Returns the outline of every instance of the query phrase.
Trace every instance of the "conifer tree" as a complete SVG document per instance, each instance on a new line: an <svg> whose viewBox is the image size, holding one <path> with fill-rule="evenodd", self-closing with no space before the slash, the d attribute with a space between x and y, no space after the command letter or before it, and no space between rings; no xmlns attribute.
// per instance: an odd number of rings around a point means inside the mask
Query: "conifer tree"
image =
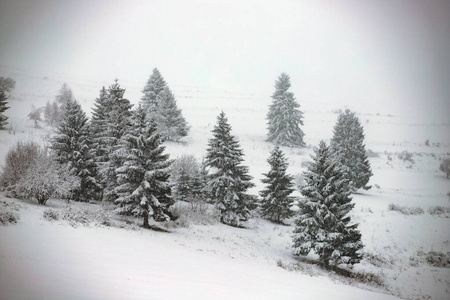
<svg viewBox="0 0 450 300"><path fill-rule="evenodd" d="M208 178L206 189L220 211L222 223L234 226L241 226L241 222L248 220L250 216L250 211L255 208L255 198L245 192L254 185L251 181L252 177L248 173L248 167L241 165L243 158L243 153L239 144L231 133L231 128L223 111L217 118L217 123L213 130L213 138L209 140L208 145L207 154L205 158L205 163L212 171Z"/></svg>
<svg viewBox="0 0 450 300"><path fill-rule="evenodd" d="M171 91L169 87L166 86L156 97L158 105L156 119L158 129L164 139L173 141L177 141L181 138L187 135L189 129L187 123L185 119L182 115L181 109L178 109L175 98Z"/></svg>
<svg viewBox="0 0 450 300"><path fill-rule="evenodd" d="M152 73L142 91L143 95L141 98L141 105L145 111L149 114L149 118L153 117L157 110L158 104L157 100L157 96L164 90L167 84L158 69L154 68Z"/></svg>
<svg viewBox="0 0 450 300"><path fill-rule="evenodd" d="M340 114L333 131L334 135L330 142L330 146L333 152L338 158L339 162L345 167L347 176L353 191L355 191L360 188L369 189L371 188L367 185L372 174L370 164L367 157L364 142L364 132L363 128L355 114L346 108L345 112Z"/></svg>
<svg viewBox="0 0 450 300"><path fill-rule="evenodd" d="M355 205L351 201L349 184L342 167L330 152L329 147L321 140L319 148L315 148L315 156L304 174L306 185L302 188L301 193L307 200L300 203L300 209L297 215L293 237L293 255L306 255L312 250L318 254L322 263L326 266L342 264L354 264L359 262L362 256L359 252L362 248L361 235L357 228L357 224L352 224L348 215Z"/></svg>
<svg viewBox="0 0 450 300"><path fill-rule="evenodd" d="M129 100L124 98L125 89L121 88L116 78L115 82L106 91L106 98L102 90L99 99L96 104L100 106L94 113L98 122L96 126L98 131L94 136L95 148L97 152L96 161L99 168L102 183L104 187L103 194L103 200L109 201L113 201L118 197L115 193L115 187L117 186L116 169L122 164L121 157L112 154L117 148L119 141L130 128L131 109L132 105ZM106 120L100 120L105 116Z"/></svg>
<svg viewBox="0 0 450 300"><path fill-rule="evenodd" d="M80 186L78 190L73 191L74 199L78 201L87 201L95 197L99 187L96 180L96 168L91 147L91 142L87 122L88 120L80 105L74 100L68 100L65 105L65 109L61 119L56 130L56 135L52 141L52 148L55 154L56 160L63 165L68 165L72 175L76 176L80 178Z"/></svg>
<svg viewBox="0 0 450 300"><path fill-rule="evenodd" d="M7 99L6 92L2 90L0 90L0 129L4 129L5 127L8 123L8 117L4 115L4 112L10 107L7 107Z"/></svg>
<svg viewBox="0 0 450 300"><path fill-rule="evenodd" d="M261 212L262 216L268 218L268 219L281 224L284 219L292 217L295 213L289 208L292 206L294 199L290 194L294 191L293 186L294 186L293 179L291 175L286 174L288 163L283 153L279 147L275 147L267 161L268 161L271 167L269 173L263 174L266 178L262 179L261 181L266 184L266 188L260 192L261 198Z"/></svg>
<svg viewBox="0 0 450 300"><path fill-rule="evenodd" d="M121 138L118 149L113 154L122 158L122 165L116 169L117 179L118 185L115 190L118 197L114 202L118 205L117 212L123 214L131 214L137 217L143 217L143 227L149 227L148 220L150 216L157 221L165 221L173 218L168 209L174 203L170 196L171 192L171 185L169 181L170 174L169 167L172 162L169 159L169 155L163 153L166 147L162 146L161 136L157 132L156 124L151 120L147 120L145 111L139 107L134 113L132 120L132 124L127 133Z"/></svg>
<svg viewBox="0 0 450 300"><path fill-rule="evenodd" d="M294 94L288 91L291 85L289 76L283 72L275 82L275 91L272 97L273 101L269 108L269 111L267 115L268 123L268 134L267 141L271 142L277 145L292 147L304 147L305 145L303 140L304 134L300 126L303 126L303 113L298 109L300 106L295 99Z"/></svg>
<svg viewBox="0 0 450 300"><path fill-rule="evenodd" d="M65 109L68 102L70 101L74 101L75 99L72 91L69 87L67 83L64 83L58 92L58 93L55 98L56 103L60 104L59 105L59 108L62 114Z"/></svg>

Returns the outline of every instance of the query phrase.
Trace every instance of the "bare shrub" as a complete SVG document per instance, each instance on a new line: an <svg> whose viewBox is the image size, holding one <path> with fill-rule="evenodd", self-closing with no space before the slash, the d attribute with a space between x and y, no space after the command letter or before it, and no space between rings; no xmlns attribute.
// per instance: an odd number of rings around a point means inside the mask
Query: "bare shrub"
<svg viewBox="0 0 450 300"><path fill-rule="evenodd" d="M182 227L187 228L193 225L209 225L216 224L219 219L219 213L213 205L209 204L205 204L205 208L203 212L198 211L193 209L188 203L184 202L178 202L174 205L173 205L171 210L174 216L178 218L174 222L174 227Z"/></svg>
<svg viewBox="0 0 450 300"><path fill-rule="evenodd" d="M94 210L86 208L80 208L68 207L61 209L47 209L43 212L43 216L45 220L49 221L62 220L69 222L70 226L76 227L79 225L88 226L92 224L98 226L111 226L111 220L108 212L104 210Z"/></svg>
<svg viewBox="0 0 450 300"><path fill-rule="evenodd" d="M19 197L28 198L34 197L38 202L40 204L45 205L48 199L57 197L66 198L70 198L72 191L76 189L80 184L80 180L75 176L73 176L67 166L62 166L53 160L52 157L42 152L35 160L24 175L19 181L15 189L16 193Z"/></svg>
<svg viewBox="0 0 450 300"><path fill-rule="evenodd" d="M432 215L437 215L439 216L446 215L446 216L450 214L450 207L437 206L433 206L428 208L428 213Z"/></svg>
<svg viewBox="0 0 450 300"><path fill-rule="evenodd" d="M404 161L405 162L407 161L411 163L412 164L414 164L413 153L411 153L407 151L403 151L397 155L399 159Z"/></svg>
<svg viewBox="0 0 450 300"><path fill-rule="evenodd" d="M424 210L422 208L418 207L410 207L402 206L395 204L389 204L389 207L388 207L390 211L396 211L405 215L417 215L424 214Z"/></svg>
<svg viewBox="0 0 450 300"><path fill-rule="evenodd" d="M450 158L447 158L442 161L440 165L439 170L445 173L446 177L449 178L450 176Z"/></svg>
<svg viewBox="0 0 450 300"><path fill-rule="evenodd" d="M36 143L32 141L26 142L18 142L16 145L12 146L6 155L5 160L5 166L3 166L3 172L0 177L0 186L13 194L10 196L15 196L14 192L15 186L20 179L24 176L28 169L34 162L39 155L41 151L40 146Z"/></svg>
<svg viewBox="0 0 450 300"><path fill-rule="evenodd" d="M17 223L20 219L20 218L19 214L13 212L7 211L0 211L0 225L7 225Z"/></svg>
<svg viewBox="0 0 450 300"><path fill-rule="evenodd" d="M450 253L444 254L446 253L440 252L431 251L426 254L426 259L427 263L435 267L448 268L450 268Z"/></svg>
<svg viewBox="0 0 450 300"><path fill-rule="evenodd" d="M366 156L369 158L375 158L380 157L380 154L379 153L372 150L371 149L367 149L366 152Z"/></svg>

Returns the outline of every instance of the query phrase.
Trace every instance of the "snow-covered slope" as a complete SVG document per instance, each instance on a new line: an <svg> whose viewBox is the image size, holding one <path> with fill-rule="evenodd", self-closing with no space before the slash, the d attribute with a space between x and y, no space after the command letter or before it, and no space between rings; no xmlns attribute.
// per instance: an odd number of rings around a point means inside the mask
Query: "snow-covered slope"
<svg viewBox="0 0 450 300"><path fill-rule="evenodd" d="M369 287L326 272L313 265L298 262L290 252L292 226L279 226L260 219L251 219L247 229L236 229L218 223L173 229L171 233L160 233L144 230L135 231L115 228L81 227L75 228L42 220L43 207L22 203L19 224L0 227L0 298L80 298L251 299L343 299L386 299L390 297L347 286L343 281L380 292L384 288ZM366 111L363 102L360 107L349 107L357 113L366 132L366 148L374 151L370 160L374 175L369 183L374 187L353 196L356 206L352 214L353 220L360 223L365 253L364 261L354 267L354 271L376 274L385 281L385 287L391 293L407 299L448 299L450 294L450 269L427 264L426 255L432 250L450 256L449 214L431 214L428 210L436 205L449 209L449 181L438 169L441 160L450 155L450 123L446 120L425 120L419 116L403 115L399 111L386 115ZM267 108L270 103L270 95L242 93L199 87L176 86L169 82L186 119L191 125L190 135L181 143L167 143L167 149L172 158L191 153L201 160L217 116L222 110L226 113L235 135L239 140L256 187L251 191L256 194L262 187L260 174L270 169L266 160L273 146L265 141ZM53 100L62 84L66 81L88 114L100 88L113 82L93 82L60 74L43 74L24 70L0 69L0 75L13 77L17 82L7 112L11 128L0 132L0 164L11 145L20 140L48 140L52 132L50 128L36 129L26 117L32 106L41 107ZM294 175L302 174L314 146L322 139L330 139L339 108L319 101L303 100L300 91L293 90L304 112L306 149L283 148L290 163L289 172ZM144 82L131 82L119 79L119 83L127 90L125 96L137 105ZM423 213L409 216L388 208L390 204L423 209ZM48 204L51 208L62 206L59 202L51 200ZM412 156L405 160L405 150Z"/></svg>

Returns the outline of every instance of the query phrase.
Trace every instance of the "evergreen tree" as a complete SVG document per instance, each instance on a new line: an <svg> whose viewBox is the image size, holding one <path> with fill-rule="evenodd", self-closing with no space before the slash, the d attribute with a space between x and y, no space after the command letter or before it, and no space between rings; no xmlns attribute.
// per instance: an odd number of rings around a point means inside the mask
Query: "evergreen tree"
<svg viewBox="0 0 450 300"><path fill-rule="evenodd" d="M248 173L248 167L241 165L243 158L243 154L239 144L231 134L231 128L223 111L217 118L217 123L213 130L213 138L209 140L208 145L207 154L205 158L205 164L211 168L212 172L208 177L207 187L205 187L221 213L221 222L233 226L241 226L241 222L247 220L250 216L250 211L255 208L255 198L245 192L254 185L251 181L252 177Z"/></svg>
<svg viewBox="0 0 450 300"><path fill-rule="evenodd" d="M96 181L96 167L93 158L93 152L91 149L91 142L87 122L88 120L80 105L74 100L68 100L65 105L65 109L56 131L56 135L52 141L52 148L55 154L55 158L60 164L64 165L68 164L72 174L80 178L80 186L78 190L73 191L74 199L78 201L86 201L94 197L94 199L99 187Z"/></svg>
<svg viewBox="0 0 450 300"><path fill-rule="evenodd" d="M300 203L300 209L297 216L293 237L293 255L307 255L312 249L319 255L320 261L326 265L353 264L358 263L362 257L359 251L363 246L360 233L357 228L357 224L351 224L349 214L355 205L351 202L349 184L342 167L330 152L329 147L321 141L309 166L308 171L304 173L306 184L301 190L301 194L306 197L306 201Z"/></svg>
<svg viewBox="0 0 450 300"><path fill-rule="evenodd" d="M6 93L4 90L0 90L0 129L4 129L5 127L8 123L8 117L3 114L9 107L7 107L7 98Z"/></svg>
<svg viewBox="0 0 450 300"><path fill-rule="evenodd" d="M267 160L271 167L270 173L263 174L266 178L260 180L267 185L265 189L260 192L261 198L261 206L262 216L268 218L268 219L278 223L282 223L283 219L292 217L294 213L290 208L294 201L294 197L288 196L294 191L293 186L294 186L293 179L291 175L286 174L288 163L283 153L279 147L275 147L271 154L270 158Z"/></svg>
<svg viewBox="0 0 450 300"><path fill-rule="evenodd" d="M174 203L170 196L171 190L171 186L168 180L170 175L169 168L171 162L168 154L163 154L165 147L161 146L162 143L160 134L157 133L156 124L151 120L147 120L145 111L139 107L135 112L129 132L121 138L118 149L113 154L122 158L122 165L116 169L117 179L118 185L115 190L118 197L114 202L118 205L117 212L123 214L131 214L139 217L143 217L143 227L149 227L148 219L150 215L157 221L171 220L172 216L168 209Z"/></svg>
<svg viewBox="0 0 450 300"><path fill-rule="evenodd" d="M143 108L147 113L149 118L154 117L158 107L157 96L166 88L167 84L158 69L154 68L152 73L142 91L143 95L141 98L141 104Z"/></svg>
<svg viewBox="0 0 450 300"><path fill-rule="evenodd" d="M178 141L182 137L186 136L189 129L187 125L186 121L182 115L181 109L178 109L175 98L168 86L162 91L158 94L157 99L158 106L156 118L158 129L164 139L174 141Z"/></svg>
<svg viewBox="0 0 450 300"><path fill-rule="evenodd" d="M15 87L16 83L14 79L7 77L0 76L0 91L4 91L6 93L10 93Z"/></svg>
<svg viewBox="0 0 450 300"><path fill-rule="evenodd" d="M353 191L355 191L360 188L369 189L371 188L367 184L372 174L370 164L367 157L364 142L364 130L358 119L353 112L347 109L345 112L340 114L333 131L334 133L332 140L331 138L330 146L333 152L338 158L339 162L345 167L347 175Z"/></svg>
<svg viewBox="0 0 450 300"><path fill-rule="evenodd" d="M118 197L115 193L115 187L117 186L116 169L122 164L121 157L112 154L117 149L119 141L129 129L131 125L130 122L132 105L128 99L123 98L126 89L121 88L116 78L115 82L106 91L106 98L102 91L99 99L96 104L102 107L100 113L100 108L94 112L99 121L96 125L98 132L94 135L95 149L97 155L96 160L99 170L103 187L103 199L107 201L113 201ZM104 117L107 118L102 121L99 120ZM101 118L100 114L105 114Z"/></svg>
<svg viewBox="0 0 450 300"><path fill-rule="evenodd" d="M304 134L300 126L303 125L303 113L298 109L300 106L296 101L293 93L289 92L288 91L291 85L289 76L283 72L275 83L275 91L272 97L273 101L269 108L269 111L267 115L269 131L267 141L271 142L277 145L292 147L304 147L305 145L303 140Z"/></svg>

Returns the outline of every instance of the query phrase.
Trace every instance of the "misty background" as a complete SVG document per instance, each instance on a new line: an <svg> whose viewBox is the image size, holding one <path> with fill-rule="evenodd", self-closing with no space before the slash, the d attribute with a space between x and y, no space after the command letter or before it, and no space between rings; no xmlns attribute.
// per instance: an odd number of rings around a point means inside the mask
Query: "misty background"
<svg viewBox="0 0 450 300"><path fill-rule="evenodd" d="M49 76L61 76L70 85L70 79L99 81L97 92L105 82L111 84L116 76L125 89L130 85L142 89L153 68L157 67L171 87L207 88L238 93L245 93L269 99L274 90L274 81L282 71L291 76L292 89L301 106L311 107L317 102L363 111L415 115L426 118L430 122L449 122L450 102L450 1L355 1L151 1L80 1L66 0L10 1L0 0L0 76L6 76L20 69ZM92 93L92 101L99 95ZM139 99L131 99L135 104Z"/></svg>

